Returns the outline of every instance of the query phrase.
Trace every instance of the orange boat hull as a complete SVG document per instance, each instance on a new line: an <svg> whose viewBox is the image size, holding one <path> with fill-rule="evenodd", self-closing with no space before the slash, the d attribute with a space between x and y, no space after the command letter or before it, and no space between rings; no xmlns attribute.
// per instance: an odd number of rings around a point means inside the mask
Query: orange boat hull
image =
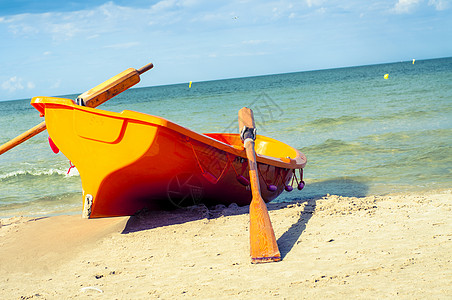
<svg viewBox="0 0 452 300"><path fill-rule="evenodd" d="M77 168L80 174L83 188L84 210L88 209L87 218L131 215L143 208L160 209L204 203L208 205L237 203L239 205L249 205L252 196L250 189L246 184L249 179L246 154L238 134L199 134L162 118L131 111L116 113L75 105L72 100L59 98L43 97L34 97L31 104L45 116L48 132L54 143L61 151ZM258 136L256 140L256 148L259 176L263 199L268 202L276 198L291 182L295 170L302 170L306 163L306 157L297 150L285 144L270 138Z"/></svg>

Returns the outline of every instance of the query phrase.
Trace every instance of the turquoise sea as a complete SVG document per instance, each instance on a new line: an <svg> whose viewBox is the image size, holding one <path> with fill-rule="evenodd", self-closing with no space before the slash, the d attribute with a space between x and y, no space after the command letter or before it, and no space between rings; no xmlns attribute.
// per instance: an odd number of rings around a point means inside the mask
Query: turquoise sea
<svg viewBox="0 0 452 300"><path fill-rule="evenodd" d="M304 172L306 187L303 191L284 192L276 201L290 201L320 197L329 194L360 197L370 195L451 189L452 183L452 58L409 61L385 64L201 82L172 85L131 89L110 100L98 108L112 111L133 110L163 117L199 132L238 132L237 113L242 106L250 106L254 111L259 133L282 141L304 152L309 159ZM80 213L82 208L81 183L77 170L73 169L67 174L70 164L62 153L55 155L47 143L48 134L44 132L0 156L0 218L18 215L36 216L75 213ZM30 99L11 101L0 101L0 145L42 121L38 113L30 104ZM77 94L63 97L74 99L84 90ZM141 76L152 76L152 70Z"/></svg>

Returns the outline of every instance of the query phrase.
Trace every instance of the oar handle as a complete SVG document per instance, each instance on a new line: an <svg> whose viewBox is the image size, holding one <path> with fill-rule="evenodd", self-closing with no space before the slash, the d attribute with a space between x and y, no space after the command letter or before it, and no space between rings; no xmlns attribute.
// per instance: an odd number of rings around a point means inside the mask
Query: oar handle
<svg viewBox="0 0 452 300"><path fill-rule="evenodd" d="M46 126L45 121L41 123L23 133L15 138L0 146L0 155L25 141L34 136L38 134L46 129Z"/></svg>
<svg viewBox="0 0 452 300"><path fill-rule="evenodd" d="M154 67L153 63L150 63L146 65L137 70L138 74L140 75L145 72L153 68Z"/></svg>

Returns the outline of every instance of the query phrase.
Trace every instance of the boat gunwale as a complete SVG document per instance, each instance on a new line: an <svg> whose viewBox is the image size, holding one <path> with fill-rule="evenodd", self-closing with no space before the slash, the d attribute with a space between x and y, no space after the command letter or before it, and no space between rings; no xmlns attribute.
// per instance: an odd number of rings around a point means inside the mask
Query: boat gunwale
<svg viewBox="0 0 452 300"><path fill-rule="evenodd" d="M120 113L82 106L75 104L73 100L65 98L51 97L33 97L30 104L35 107L45 117L45 110L46 106L54 108L59 107L66 109L79 110L94 114L112 118L124 120L124 121L156 126L166 128L174 131L191 139L241 157L247 159L246 152L243 146L237 146L223 142L205 134L196 132L162 117L134 111L130 110L124 110ZM257 138L261 137L276 141L295 150L297 154L295 158L278 158L257 153L257 162L287 169L300 169L305 167L307 161L305 155L296 149L284 143L268 137L258 135ZM233 133L208 133L211 134L235 134Z"/></svg>

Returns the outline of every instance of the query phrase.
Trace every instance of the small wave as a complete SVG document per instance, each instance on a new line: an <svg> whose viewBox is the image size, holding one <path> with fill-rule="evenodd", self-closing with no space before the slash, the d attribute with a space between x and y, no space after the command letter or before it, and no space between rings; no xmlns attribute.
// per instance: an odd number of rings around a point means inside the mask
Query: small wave
<svg viewBox="0 0 452 300"><path fill-rule="evenodd" d="M435 109L423 110L415 109L417 110L409 109L398 111L383 111L379 114L375 114L371 116L345 115L337 117L324 117L311 120L303 124L298 124L295 126L289 127L285 130L292 131L309 131L313 130L328 131L336 127L346 127L351 128L351 126L366 126L370 124L381 124L382 122L387 123L393 121L401 122L402 121L412 122L414 120L418 120L432 118L436 118L440 112L443 114L447 113L447 108L442 107Z"/></svg>
<svg viewBox="0 0 452 300"><path fill-rule="evenodd" d="M412 148L424 148L429 147L435 145L441 146L442 145L450 145L450 138L452 135L452 129L447 128L445 129L422 130L390 132L378 134L373 134L360 138L365 143L376 143L383 144L387 147L400 147L405 149Z"/></svg>
<svg viewBox="0 0 452 300"><path fill-rule="evenodd" d="M81 200L81 193L63 193L56 195L51 195L42 197L29 201L22 202L17 200L4 203L0 203L0 217L7 217L17 215L31 216L42 215L54 215L64 213L76 213L80 211L82 203Z"/></svg>
<svg viewBox="0 0 452 300"><path fill-rule="evenodd" d="M69 175L67 170L52 169L44 170L20 170L9 172L4 174L0 174L0 181L5 181L13 179L27 178L32 177L60 176L67 177L79 176L79 175L78 171L74 168L69 172Z"/></svg>
<svg viewBox="0 0 452 300"><path fill-rule="evenodd" d="M432 116L434 116L438 113L433 110L433 109L428 111L424 110L417 110L403 111L390 114L381 116L380 115L379 119L418 119L425 117Z"/></svg>
<svg viewBox="0 0 452 300"><path fill-rule="evenodd" d="M369 118L358 116L346 115L339 117L335 118L331 117L327 117L316 119L305 124L305 126L320 127L326 127L342 125L348 123L360 123L373 120Z"/></svg>
<svg viewBox="0 0 452 300"><path fill-rule="evenodd" d="M348 142L342 140L332 139L328 139L322 143L306 147L298 150L304 153L321 153L324 155L328 155L330 156L347 154L354 155L362 155L368 153L375 153L390 152L392 153L396 150L392 149L387 149L379 147L372 146L358 141Z"/></svg>

